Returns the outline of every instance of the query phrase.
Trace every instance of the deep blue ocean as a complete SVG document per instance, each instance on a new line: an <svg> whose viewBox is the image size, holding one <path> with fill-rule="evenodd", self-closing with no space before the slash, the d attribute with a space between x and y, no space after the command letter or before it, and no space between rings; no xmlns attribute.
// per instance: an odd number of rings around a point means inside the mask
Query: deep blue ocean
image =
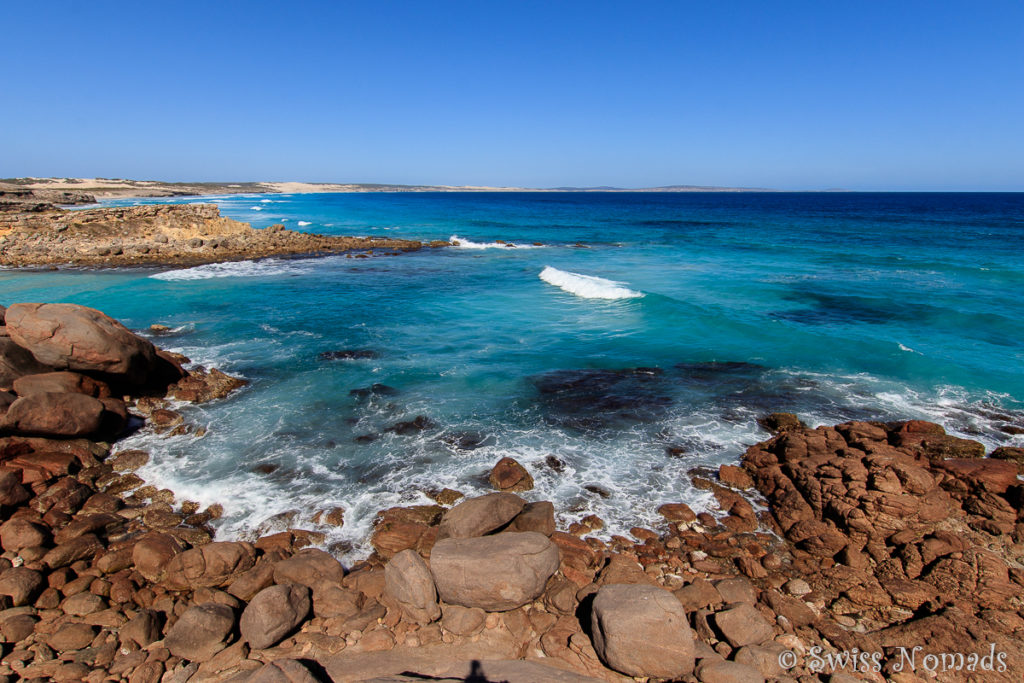
<svg viewBox="0 0 1024 683"><path fill-rule="evenodd" d="M320 233L459 240L461 246L389 257L274 259L172 270L167 268L0 272L0 301L68 301L96 307L142 331L154 322L174 328L155 342L250 380L252 385L221 403L183 409L190 421L210 428L203 438L135 436L118 447L146 447L154 457L141 476L188 499L225 504L222 538L243 537L275 514L298 509L293 525L315 528L307 519L316 508L341 504L347 511L345 528L329 532L336 553L352 557L362 554L375 511L394 505L430 502L422 492L447 486L468 493L485 492L487 471L501 456L513 456L531 470L537 485L527 498L554 500L564 523L594 512L607 522L607 534L658 523L657 506L666 502L711 503L689 484L688 469L737 461L746 447L769 436L754 421L772 410L796 412L811 426L851 419L930 419L991 446L1024 444L1024 194L702 193L385 193L237 196L180 200L218 203L223 214L262 227L275 223ZM321 352L367 350L371 358L322 360ZM427 428L388 428L422 415ZM279 467L269 475L254 469L258 464Z"/></svg>

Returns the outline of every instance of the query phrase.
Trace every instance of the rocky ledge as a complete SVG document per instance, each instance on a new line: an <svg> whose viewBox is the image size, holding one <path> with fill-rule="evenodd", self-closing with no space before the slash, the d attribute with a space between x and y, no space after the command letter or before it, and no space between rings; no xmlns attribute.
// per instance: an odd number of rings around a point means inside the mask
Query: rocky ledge
<svg viewBox="0 0 1024 683"><path fill-rule="evenodd" d="M151 205L74 210L64 210L48 204L17 203L18 210L0 211L0 266L39 266L43 265L114 266L154 264L190 265L268 257L347 252L359 252L356 257L416 250L426 246L447 246L447 242L422 243L418 241L369 237L349 237L327 236L292 231L279 224L262 229L221 216L217 206L211 204Z"/></svg>
<svg viewBox="0 0 1024 683"><path fill-rule="evenodd" d="M138 420L148 429L185 428L162 397L204 401L223 397L239 383L220 373L181 370L181 359L162 352L97 311L69 305L11 305L0 328L1 393L0 484L0 632L3 636L0 680L175 681L616 681L637 679L695 681L1018 681L1023 667L1024 587L1021 449L1002 448L986 456L981 444L947 435L938 425L921 422L845 424L808 430L792 415L766 421L781 433L747 451L740 465L693 473L693 484L713 492L720 510L698 514L678 501L661 505L665 526L602 539L593 535L603 524L596 516L557 530L553 504L519 497L533 486L528 471L512 459L502 459L488 478L497 492L468 499L452 489L433 492L438 505L386 509L377 516L371 557L349 568L315 547L316 534L293 529L245 542L214 542L208 523L219 514L155 489L130 472L148 458L141 451L110 452L109 442Z"/></svg>

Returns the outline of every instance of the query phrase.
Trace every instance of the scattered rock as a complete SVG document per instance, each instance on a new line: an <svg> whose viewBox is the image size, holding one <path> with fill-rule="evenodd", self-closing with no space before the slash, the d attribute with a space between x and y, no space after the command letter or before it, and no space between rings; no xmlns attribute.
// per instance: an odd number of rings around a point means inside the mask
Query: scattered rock
<svg viewBox="0 0 1024 683"><path fill-rule="evenodd" d="M241 615L240 628L242 637L254 649L263 649L273 646L295 629L305 620L311 609L310 589L304 585L287 584L268 587L256 595L249 603Z"/></svg>
<svg viewBox="0 0 1024 683"><path fill-rule="evenodd" d="M500 491L518 492L531 490L534 485L533 478L521 464L511 457L504 457L492 469L489 476L489 482L492 487Z"/></svg>
<svg viewBox="0 0 1024 683"><path fill-rule="evenodd" d="M525 500L511 493L494 493L465 500L444 513L439 526L438 539L453 538L466 538L483 535L494 531L506 525L521 512L526 504Z"/></svg>
<svg viewBox="0 0 1024 683"><path fill-rule="evenodd" d="M420 624L427 624L437 619L441 613L433 580L429 569L419 554L412 550L404 550L393 557L385 566L386 593L393 599L412 620Z"/></svg>
<svg viewBox="0 0 1024 683"><path fill-rule="evenodd" d="M168 631L164 640L166 648L175 656L191 661L201 663L207 661L226 646L226 641L235 626L235 615L229 606L215 603L208 603L187 608Z"/></svg>

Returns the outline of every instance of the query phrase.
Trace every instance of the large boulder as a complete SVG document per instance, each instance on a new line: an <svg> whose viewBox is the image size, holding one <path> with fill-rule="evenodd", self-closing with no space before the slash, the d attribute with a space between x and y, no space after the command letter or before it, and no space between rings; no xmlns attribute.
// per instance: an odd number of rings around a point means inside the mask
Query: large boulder
<svg viewBox="0 0 1024 683"><path fill-rule="evenodd" d="M3 421L3 426L7 429L20 434L65 438L71 438L99 434L104 424L106 408L100 400L80 393L57 393L47 392L19 398L10 405Z"/></svg>
<svg viewBox="0 0 1024 683"><path fill-rule="evenodd" d="M151 581L158 581L162 579L172 559L178 554L184 551L185 547L179 539L173 536L156 532L150 532L136 542L132 550L132 560L136 570L145 578Z"/></svg>
<svg viewBox="0 0 1024 683"><path fill-rule="evenodd" d="M168 631L164 640L165 645L172 655L195 662L205 662L227 646L226 640L230 635L234 627L235 621L234 613L230 607L217 603L208 603L196 606L192 606L185 610L180 617Z"/></svg>
<svg viewBox="0 0 1024 683"><path fill-rule="evenodd" d="M534 486L534 480L524 466L511 457L504 457L493 468L489 476L489 482L492 487L500 491L507 491L514 492L531 490Z"/></svg>
<svg viewBox="0 0 1024 683"><path fill-rule="evenodd" d="M334 557L319 549L304 549L293 556L274 565L273 579L276 584L285 584L292 583L306 586L314 590L325 583L332 584L340 584L344 576L344 570L342 566Z"/></svg>
<svg viewBox="0 0 1024 683"><path fill-rule="evenodd" d="M254 649L264 649L275 645L304 621L311 609L310 589L305 586L293 584L270 586L256 595L249 603L241 615L240 630L242 638Z"/></svg>
<svg viewBox="0 0 1024 683"><path fill-rule="evenodd" d="M543 592L546 582L559 566L558 548L543 534L535 532L508 533L484 537L443 539L434 546L431 556L431 572L440 597L446 603L479 608L489 611L503 611L515 609L534 600Z"/></svg>
<svg viewBox="0 0 1024 683"><path fill-rule="evenodd" d="M171 590L193 590L200 587L219 587L225 585L234 579L236 575L253 567L255 563L255 548L248 542L213 542L175 555L167 565L163 583Z"/></svg>
<svg viewBox="0 0 1024 683"><path fill-rule="evenodd" d="M106 383L75 372L65 371L45 372L21 377L13 381L13 390L20 396L26 396L43 393L61 393L65 392L86 394L95 398L105 398L110 396L110 390Z"/></svg>
<svg viewBox="0 0 1024 683"><path fill-rule="evenodd" d="M484 495L466 500L447 511L442 518L439 526L438 539L453 538L467 538L485 535L506 525L521 512L526 504L526 501L512 493L501 492Z"/></svg>
<svg viewBox="0 0 1024 683"><path fill-rule="evenodd" d="M14 342L30 351L37 361L55 368L99 373L133 385L145 384L149 375L158 367L157 353L152 343L134 334L117 321L94 309L72 304L21 303L11 305L6 312L7 331Z"/></svg>
<svg viewBox="0 0 1024 683"><path fill-rule="evenodd" d="M608 584L599 589L592 605L591 626L593 645L600 658L612 669L634 677L679 678L693 671L695 654L694 637L688 623L686 612L678 600L670 592L655 586L636 584Z"/></svg>
<svg viewBox="0 0 1024 683"><path fill-rule="evenodd" d="M430 571L421 556L413 550L409 549L396 554L385 567L385 590L387 595L394 599L408 616L418 623L427 624L435 620L442 614L437 601L437 594Z"/></svg>
<svg viewBox="0 0 1024 683"><path fill-rule="evenodd" d="M26 349L20 346L7 336L0 336L0 388L12 388L14 381L23 376L47 372L53 369L36 360L34 356Z"/></svg>

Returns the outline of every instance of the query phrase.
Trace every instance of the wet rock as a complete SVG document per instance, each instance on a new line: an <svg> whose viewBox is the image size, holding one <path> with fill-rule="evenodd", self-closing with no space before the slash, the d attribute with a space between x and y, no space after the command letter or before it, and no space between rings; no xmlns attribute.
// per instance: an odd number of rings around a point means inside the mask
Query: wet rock
<svg viewBox="0 0 1024 683"><path fill-rule="evenodd" d="M239 378L230 376L215 368L210 370L200 367L189 369L188 375L178 381L169 388L169 392L175 399L195 403L204 403L225 397L234 391L247 385L249 381Z"/></svg>
<svg viewBox="0 0 1024 683"><path fill-rule="evenodd" d="M739 489L748 489L753 488L754 484L753 479L743 468L731 465L721 465L719 469L719 479L724 485Z"/></svg>
<svg viewBox="0 0 1024 683"><path fill-rule="evenodd" d="M321 360L363 360L380 358L380 353L376 351L368 349L346 349L342 350L337 350L321 352L317 357Z"/></svg>
<svg viewBox="0 0 1024 683"><path fill-rule="evenodd" d="M524 532L472 538L448 538L437 541L431 555L431 570L440 598L447 603L479 608L489 611L503 611L517 608L537 598L543 591L546 582L559 566L559 554L556 546L544 535L533 532Z"/></svg>
<svg viewBox="0 0 1024 683"><path fill-rule="evenodd" d="M437 424L429 418L421 415L412 420L399 422L384 429L383 431L405 436L419 433L423 431L437 427Z"/></svg>
<svg viewBox="0 0 1024 683"><path fill-rule="evenodd" d="M995 449L990 455L990 458L996 459L1013 461L1017 464L1019 472L1024 472L1024 448L1003 446Z"/></svg>
<svg viewBox="0 0 1024 683"><path fill-rule="evenodd" d="M341 507L331 507L316 512L310 520L315 524L323 524L339 528L343 527L344 523L344 516L345 510Z"/></svg>
<svg viewBox="0 0 1024 683"><path fill-rule="evenodd" d="M421 556L413 550L404 550L393 557L385 566L386 594L395 601L412 620L420 624L427 624L437 619L441 613L437 600L437 594L430 571Z"/></svg>
<svg viewBox="0 0 1024 683"><path fill-rule="evenodd" d="M687 524L697 521L697 516L688 505L681 503L668 503L661 505L658 509L658 513L662 515L667 521L677 523Z"/></svg>
<svg viewBox="0 0 1024 683"><path fill-rule="evenodd" d="M127 450L118 452L110 461L111 466L115 472L133 472L149 462L150 457L148 452L141 450Z"/></svg>
<svg viewBox="0 0 1024 683"><path fill-rule="evenodd" d="M242 637L254 649L263 649L273 646L300 625L309 613L311 608L310 589L304 585L288 584L272 586L263 590L253 598L243 612L240 621L240 629Z"/></svg>
<svg viewBox="0 0 1024 683"><path fill-rule="evenodd" d="M167 648L173 655L194 662L205 662L226 646L226 641L235 626L235 617L232 609L222 604L208 603L187 608L168 631L164 641Z"/></svg>
<svg viewBox="0 0 1024 683"><path fill-rule="evenodd" d="M506 525L521 512L526 504L525 500L511 493L502 492L485 495L465 500L444 513L438 529L438 539L453 538L466 538L483 535L494 531Z"/></svg>
<svg viewBox="0 0 1024 683"><path fill-rule="evenodd" d="M761 427L774 434L799 429L805 429L806 425L793 413L772 413L756 420Z"/></svg>
<svg viewBox="0 0 1024 683"><path fill-rule="evenodd" d="M694 637L682 606L670 593L656 586L613 584L603 586L594 598L591 615L591 631L594 648L600 658L612 669L631 676L641 677L679 678L691 672L694 665Z"/></svg>
<svg viewBox="0 0 1024 683"><path fill-rule="evenodd" d="M458 491L448 488L444 488L439 491L435 490L425 492L427 496L441 505L447 506L451 506L460 499L464 498L464 494Z"/></svg>
<svg viewBox="0 0 1024 683"><path fill-rule="evenodd" d="M533 478L526 469L517 461L510 457L503 457L494 467L491 471L488 480L492 487L500 491L518 492L531 490L534 486Z"/></svg>
<svg viewBox="0 0 1024 683"><path fill-rule="evenodd" d="M135 335L118 322L96 310L72 304L29 304L10 305L6 316L7 328L12 340L30 351L38 361L56 368L99 373L136 386L145 384L151 375L158 372L156 350L150 342Z"/></svg>
<svg viewBox="0 0 1024 683"><path fill-rule="evenodd" d="M193 590L200 587L218 587L227 585L236 575L253 567L255 563L255 549L251 544L242 542L214 542L174 555L167 564L163 582L170 590Z"/></svg>
<svg viewBox="0 0 1024 683"><path fill-rule="evenodd" d="M366 399L377 396L394 396L400 393L397 389L381 383L374 383L368 387L364 387L350 390L349 395L361 399Z"/></svg>

